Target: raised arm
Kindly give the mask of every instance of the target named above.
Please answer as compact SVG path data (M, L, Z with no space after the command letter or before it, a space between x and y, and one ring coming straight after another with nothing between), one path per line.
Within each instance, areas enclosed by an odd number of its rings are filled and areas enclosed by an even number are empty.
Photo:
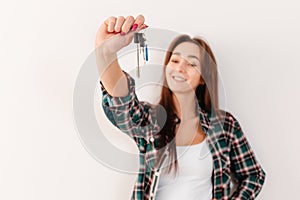
M144 24L144 19L143 15L138 15L136 18L129 16L125 18L123 16L115 17L110 17L105 20L97 31L95 43L96 60L99 74L102 83L110 95L116 97L123 97L127 95L129 91L128 90L127 80L124 74L121 69L117 59L117 52L124 47L130 44L133 38L135 32L146 27Z
M103 22L98 31L95 42L97 65L101 81L100 82L102 94L102 105L105 113L108 118L115 126L139 143L145 139L149 143L152 133L159 129L156 118L152 117L157 113L155 107L149 103L139 101L135 92L135 81L130 75L121 69L117 59L117 52L121 49L129 44L132 40L135 32L147 27L144 23L144 17L141 14L134 19L131 15L125 18L121 16L117 18L115 17L110 17Z

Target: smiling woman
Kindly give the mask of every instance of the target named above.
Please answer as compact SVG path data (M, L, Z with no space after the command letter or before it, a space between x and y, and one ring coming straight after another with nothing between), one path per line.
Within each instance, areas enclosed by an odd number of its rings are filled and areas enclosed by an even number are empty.
M175 93L184 93L190 90L195 90L200 83L201 72L200 71L200 51L199 46L190 42L183 42L174 49L174 53L172 55L170 61L167 65L166 73L166 77L169 88ZM193 96L195 93L195 91L192 91Z
M199 38L192 38L187 35L180 35L172 41L166 54L163 68L164 82L159 103L155 105L138 99L135 92L135 81L129 74L121 69L116 56L118 51L129 44L132 40L135 32L147 27L144 23L144 17L140 14L137 18L111 17L104 21L97 33L96 40L96 59L101 81L102 99L102 105L106 114L115 126L133 139L136 143L140 153L140 160L139 173L134 188L131 199L140 200L154 199L159 200L175 200L179 199L202 200L218 199L223 200L234 199L251 200L257 197L265 181L265 172L257 161L255 156L237 120L228 112L218 108L218 97L217 64L211 49L205 41ZM177 153L183 153L182 147L191 148L181 160ZM162 120L162 108L166 111L166 120ZM175 170L172 177L171 170ZM235 183L234 188L231 183Z

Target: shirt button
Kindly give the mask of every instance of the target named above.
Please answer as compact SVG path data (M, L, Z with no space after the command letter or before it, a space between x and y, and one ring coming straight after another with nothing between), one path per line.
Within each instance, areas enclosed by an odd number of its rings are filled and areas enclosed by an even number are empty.
M154 142L154 137L151 137L150 140L152 142Z

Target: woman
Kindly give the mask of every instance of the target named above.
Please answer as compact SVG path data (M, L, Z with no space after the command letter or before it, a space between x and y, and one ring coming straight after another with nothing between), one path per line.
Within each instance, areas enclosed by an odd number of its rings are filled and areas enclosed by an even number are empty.
M101 77L100 81L103 97L103 107L106 114L115 126L131 137L137 144L140 154L140 166L138 176L131 199L154 199L158 200L179 199L239 199L254 199L260 191L265 179L265 172L259 164L237 120L228 112L223 111L218 108L217 69L215 58L209 46L200 38L191 38L186 35L181 35L174 39L167 52L164 65L164 85L158 105L154 105L147 102L139 101L135 93L135 83L133 78L119 67L116 53L132 41L134 32L148 27L144 24L144 17L140 15L135 18L131 16L125 18L121 16L117 18L113 17L106 19L97 32L95 45L98 70ZM207 152L200 158L200 152L205 152L205 148ZM184 154L183 147L190 147ZM182 159L178 159L178 153L182 153ZM232 189L232 182L236 184Z

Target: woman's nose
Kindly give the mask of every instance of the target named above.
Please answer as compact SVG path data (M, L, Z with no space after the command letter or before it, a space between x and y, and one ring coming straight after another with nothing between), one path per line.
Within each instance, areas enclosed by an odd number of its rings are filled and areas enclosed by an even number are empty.
M175 68L176 68L177 71L184 72L186 69L186 64L184 60L182 60L178 62Z

